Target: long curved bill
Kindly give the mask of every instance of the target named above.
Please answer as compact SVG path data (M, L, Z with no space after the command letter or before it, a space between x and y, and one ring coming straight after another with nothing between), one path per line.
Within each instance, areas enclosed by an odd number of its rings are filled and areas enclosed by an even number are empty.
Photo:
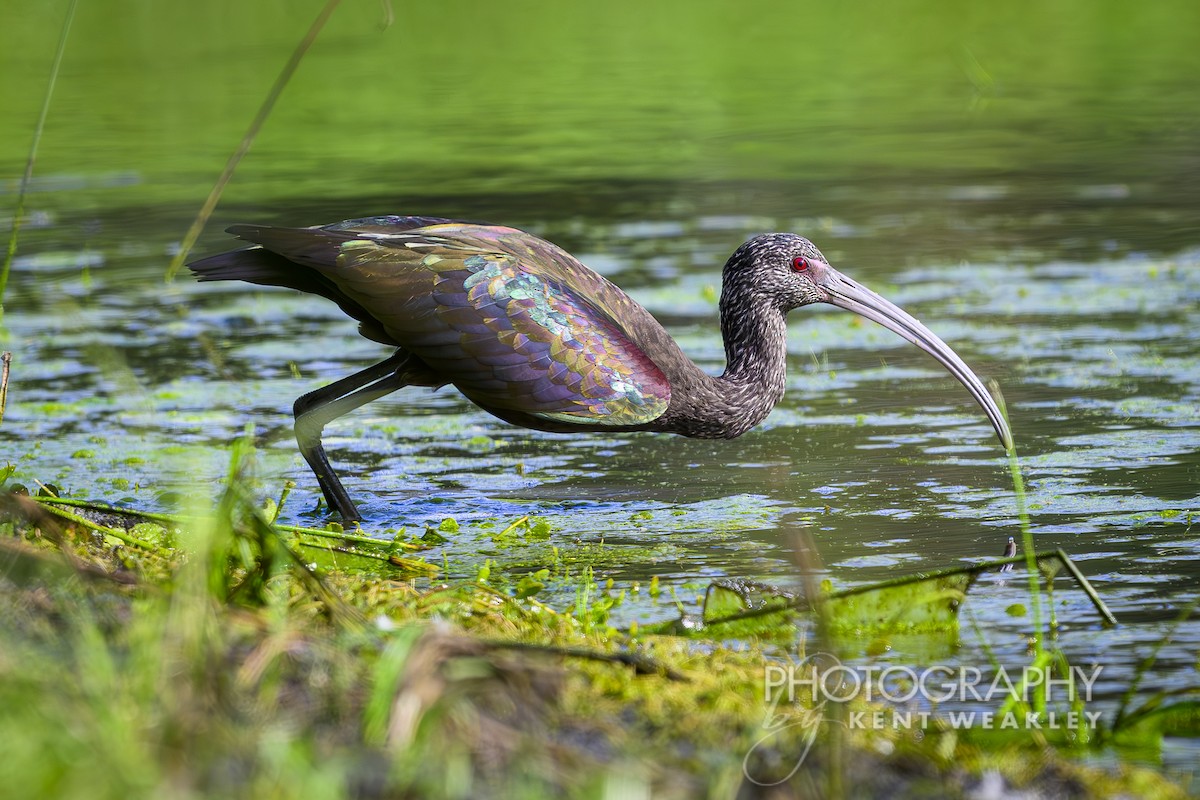
M826 302L855 313L882 325L928 353L948 370L957 380L963 384L987 415L1005 449L1011 450L1013 442L1011 432L1006 421L997 404L980 380L946 343L916 319L899 307L830 267L821 286L829 293Z

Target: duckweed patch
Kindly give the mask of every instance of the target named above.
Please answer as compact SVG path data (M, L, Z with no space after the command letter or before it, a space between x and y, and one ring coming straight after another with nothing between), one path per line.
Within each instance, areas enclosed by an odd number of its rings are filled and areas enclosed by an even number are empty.
M1015 741L998 750L987 739L937 731L915 738L894 730L851 731L819 720L849 711L766 703L763 667L779 661L778 641L799 659L817 642L797 632L788 594L761 585L711 585L704 609L713 624L750 604L762 612L749 627L684 636L613 626L612 610L644 587L599 578L591 567L535 570L509 578L485 564L472 581L449 582L408 569L403 560L425 545L399 531L377 539L342 530L273 526L233 482L210 515L152 518L74 501L6 495L0 542L4 591L0 591L0 732L14 748L0 763L0 777L9 787L47 787L58 797L150 797L183 790L198 797L327 797L456 796L463 785L484 786L496 796L600 796L618 786L659 797L727 796L770 779L778 797L807 796L814 785L841 793L918 797L966 792L982 770L998 770L1010 786L1086 787L1090 797L1139 791L1139 796L1182 797L1182 791L1157 775L1131 767L1114 776ZM566 604L543 602L544 589L556 582L574 597ZM657 579L649 580L648 594L661 594ZM508 525L536 529L537 519Z

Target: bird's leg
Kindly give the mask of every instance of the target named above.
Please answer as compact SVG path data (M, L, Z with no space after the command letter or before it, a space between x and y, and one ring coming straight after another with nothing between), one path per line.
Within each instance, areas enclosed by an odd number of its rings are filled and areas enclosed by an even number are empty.
M409 355L401 350L388 359L302 396L294 403L295 433L300 451L316 477L329 508L337 511L347 522L362 520L356 506L334 472L321 443L321 435L327 423L365 404L404 387L408 383L402 374Z

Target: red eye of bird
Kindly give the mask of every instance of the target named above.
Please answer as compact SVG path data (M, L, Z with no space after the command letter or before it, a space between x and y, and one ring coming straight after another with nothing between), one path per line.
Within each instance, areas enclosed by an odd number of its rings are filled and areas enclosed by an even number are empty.
M809 269L809 262L805 257L797 256L792 260L792 269L796 272L800 273L805 272Z

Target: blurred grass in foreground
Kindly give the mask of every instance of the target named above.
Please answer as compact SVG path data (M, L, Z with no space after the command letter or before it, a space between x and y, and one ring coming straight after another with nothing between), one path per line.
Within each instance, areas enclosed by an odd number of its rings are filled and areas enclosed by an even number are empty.
M613 591L580 574L578 603L560 613L524 591L495 589L484 581L421 587L390 575L313 570L249 500L251 449L244 441L234 445L228 482L215 507L182 536L140 527L135 545L52 515L31 499L6 493L0 559L0 736L8 745L0 770L7 797L111 798L162 797L354 797L731 796L744 789L743 760L751 751L754 774L785 779L805 747L806 729L795 717L806 709L767 709L763 701L764 652L759 647L613 630L606 622ZM1183 797L1179 789L1151 772L1123 765L1115 777L1062 760L1052 749L990 748L946 730L915 738L893 731L857 731L836 737L820 736L798 770L772 796L807 796L820 787L843 787L848 794L923 797L962 793L983 769L998 770L1012 783L1097 797L1131 791L1140 797Z

